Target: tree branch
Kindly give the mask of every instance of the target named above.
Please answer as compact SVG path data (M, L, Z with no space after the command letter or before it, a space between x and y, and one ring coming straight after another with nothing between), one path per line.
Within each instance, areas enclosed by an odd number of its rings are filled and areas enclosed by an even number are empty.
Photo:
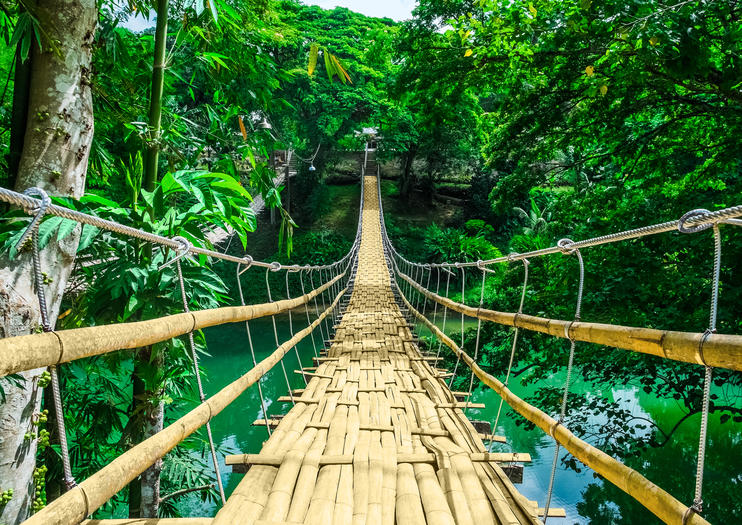
M215 486L212 484L209 484L200 486L187 488L176 491L171 493L164 496L159 499L159 503L161 504L167 500L179 497L189 493L211 489Z

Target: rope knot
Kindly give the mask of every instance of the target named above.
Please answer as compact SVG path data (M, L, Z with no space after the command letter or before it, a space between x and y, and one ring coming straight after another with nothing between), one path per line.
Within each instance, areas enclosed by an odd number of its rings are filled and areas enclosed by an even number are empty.
M573 248L574 243L575 242L568 238L563 238L558 241L557 245L558 247L564 255L569 255L574 253L578 250L575 248Z
M514 258L520 255L520 254L516 252L512 252L507 255L507 260L510 264L511 263L516 259Z
M276 261L275 261L271 263L270 264L270 270L274 272L280 271L282 267L280 263Z
M29 224L16 245L16 250L19 251L29 238L38 227L41 220L45 214L47 209L51 204L51 199L44 189L37 187L30 187L23 192L23 194L30 197L32 196L39 197L40 200L35 202L33 206L24 206L25 211L34 215Z
M688 222L711 213L708 209L694 209L684 214L678 221L677 229L682 233L696 233L713 227L714 223L699 224L694 226L687 226Z
M484 261L480 259L476 263L477 268L481 270L484 270Z

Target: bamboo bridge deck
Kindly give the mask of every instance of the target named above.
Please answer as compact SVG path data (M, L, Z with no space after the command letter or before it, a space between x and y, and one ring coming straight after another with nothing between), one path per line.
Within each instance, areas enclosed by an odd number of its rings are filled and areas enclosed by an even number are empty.
M346 309L327 352L291 410L284 416L258 455L231 458L232 463L243 461L252 466L214 520L214 525L296 523L319 524L479 524L515 524L538 523L536 505L520 494L494 459L497 455L488 456L482 440L434 365L420 353L409 326L395 300L383 247L376 177L365 177L362 235L355 284Z

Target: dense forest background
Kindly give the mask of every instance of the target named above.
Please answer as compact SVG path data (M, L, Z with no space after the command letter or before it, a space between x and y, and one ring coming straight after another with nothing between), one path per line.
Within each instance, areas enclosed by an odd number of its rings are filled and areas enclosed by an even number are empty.
M259 257L303 264L335 261L348 250L355 234L358 158L365 145L362 128L377 128L386 222L395 247L409 259L422 262L472 261L552 246L561 238L581 239L674 219L695 208L714 210L742 203L742 5L735 1L567 1L421 0L409 22L369 18L340 7L330 11L288 0L159 2L103 2L96 5L97 27L90 39L91 68L84 73L91 93L94 124L83 197L60 192L57 202L166 236L182 235L197 246L212 246L204 232L220 228L234 233L223 249L252 254L261 234L270 240ZM154 430L147 422L156 414L165 425L196 400L183 339L130 355L117 354L74 362L61 370L74 474L82 480ZM575 364L589 390L571 397L567 427L609 453L639 468L651 450L664 446L681 426L699 424L703 368L588 344L579 345ZM700 332L708 327L713 241L709 233L673 233L585 250L584 320ZM78 231L62 220L48 219L40 226L42 245L79 235L76 262L61 301L59 329L150 318L182 310L173 268L158 271L166 256L89 227ZM66 141L62 115L27 106L32 66L38 55L63 53L35 2L0 2L0 79L4 82L0 99L0 186L16 187L25 138L31 133ZM573 316L578 274L575 259L558 255L532 260L524 310L529 313L563 319ZM163 496L189 485L206 501L216 499L203 435L195 435L167 457L161 475ZM723 224L719 333L742 333L739 228ZM522 335L516 376L523 384L544 385L564 372L567 356L563 343L535 334ZM201 260L184 264L192 310L235 303L234 268ZM31 499L35 510L60 492L61 469L53 430L37 423L27 431L38 452ZM713 377L711 419L731 436L742 436L742 374L717 369ZM635 418L624 402L599 396L600 391L627 384L679 406L683 415L670 422ZM500 267L484 281L484 306L505 312L517 309L524 270L519 263ZM739 480L710 478L706 498L710 522L742 515ZM481 360L486 371L504 377L510 350L511 331L485 324ZM628 523L610 502L637 505L618 494L594 495L581 512L597 523ZM274 151L293 149L300 161L290 191L274 184ZM479 302L481 274L471 271L452 280L450 297L473 305ZM137 515L140 505L136 482L99 514ZM0 241L11 260L24 224L12 210L0 227ZM559 386L538 386L528 401L555 414L560 404ZM165 12L170 24L132 33L124 24L134 15L152 19ZM249 204L258 195L278 214L277 228L259 221ZM682 501L692 500L692 474L672 492ZM26 378L1 378L3 392L30 387ZM178 515L178 498L165 498L154 512ZM248 299L264 299L262 282L247 283ZM52 171L40 175L53 183L65 174ZM474 349L475 331L467 331L466 348ZM466 390L468 375L462 374L453 383ZM161 125L154 127L152 108L159 109ZM567 468L581 468L572 458L563 458ZM691 463L697 451L689 447L684 454ZM160 49L164 68L154 67Z

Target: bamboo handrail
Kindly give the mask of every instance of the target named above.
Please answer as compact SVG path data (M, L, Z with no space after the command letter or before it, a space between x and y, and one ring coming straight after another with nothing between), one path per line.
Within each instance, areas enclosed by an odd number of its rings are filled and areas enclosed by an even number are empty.
M127 519L113 519L87 520L83 521L81 525L211 525L213 522L213 518L131 518Z
M638 472L577 437L557 421L539 409L529 404L511 392L501 381L482 370L474 360L436 326L411 305L404 295L400 294L405 304L431 331L435 336L459 356L481 381L493 390L514 410L558 441L569 453L623 491L631 496L666 523L674 525L710 525L704 518L694 512L688 512L688 518L683 519L689 508L670 494L644 477Z
M335 307L348 288L344 288L329 306L315 321L278 347L275 351L238 379L223 388L215 395L161 431L130 449L87 479L52 502L46 507L25 521L23 525L61 525L78 524L100 507L126 485L226 407L249 387L257 381L282 359L285 354L317 327Z
M145 321L79 328L52 332L18 336L0 339L0 376L41 367L63 363L120 350L138 348L160 342L204 328L229 323L246 321L283 312L305 304L328 288L344 276L343 272L322 286L294 299L237 307L225 307L171 315Z
M544 318L522 314L502 312L471 307L456 302L429 291L402 272L398 272L399 276L410 284L419 292L441 305L470 317L484 320L507 326L513 326L562 338L571 338L578 341L593 343L666 358L672 360L733 370L742 371L742 336L738 335L693 333L597 323L577 322Z

